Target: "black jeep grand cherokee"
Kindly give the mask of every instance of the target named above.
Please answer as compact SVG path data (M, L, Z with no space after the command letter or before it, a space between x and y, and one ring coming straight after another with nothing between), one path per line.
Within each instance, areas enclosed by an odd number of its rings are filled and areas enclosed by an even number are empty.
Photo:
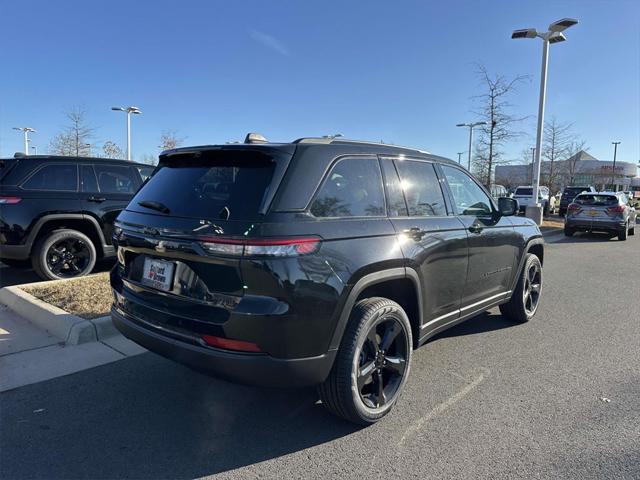
M510 198L499 199L498 206L476 180L453 161L408 148L330 138L307 138L284 144L254 143L249 136L245 144L182 148L162 153L159 167L117 219L115 235L118 262L110 277L114 293L113 321L122 333L150 350L216 376L250 384L280 386L318 385L322 402L334 413L356 423L372 424L391 410L408 376L412 350L437 333L499 304L503 314L517 322L525 322L536 314L542 286L543 241L538 227L526 218L514 216L518 204Z
M41 278L48 280L81 276L90 273L98 259L113 256L114 250L111 241L114 220L143 182L152 173L153 166L120 160L100 158L39 155L0 159L0 261L11 267L32 267Z

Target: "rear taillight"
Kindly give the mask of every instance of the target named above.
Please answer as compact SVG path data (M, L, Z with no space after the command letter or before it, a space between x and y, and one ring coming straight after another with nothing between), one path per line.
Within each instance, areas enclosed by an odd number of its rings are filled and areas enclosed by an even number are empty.
M217 348L236 351L255 353L263 352L256 343L230 339L209 335L203 335L202 340L208 345Z
M15 204L19 203L22 199L20 197L10 196L0 196L0 204L5 204L3 205L11 204Z
M207 253L234 256L257 256L280 257L290 257L310 254L315 252L319 249L321 242L321 238L316 236L310 237L281 238L245 239L240 239L213 237L198 237L198 242Z
M574 203L570 203L567 208L568 211L574 213L580 212L581 208L578 204Z
M623 205L615 205L617 206L608 207L607 210L608 213L618 214L619 213L623 213L625 209L625 206Z

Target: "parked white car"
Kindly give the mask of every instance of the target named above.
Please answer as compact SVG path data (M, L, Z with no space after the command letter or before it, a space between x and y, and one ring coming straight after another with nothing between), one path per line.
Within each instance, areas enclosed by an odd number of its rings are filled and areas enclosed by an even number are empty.
M543 207L543 214L546 215L555 213L557 206L557 201L555 197L550 195L548 187L544 186L539 186L538 193L538 201ZM527 206L532 204L532 198L533 186L518 186L515 191L513 197L514 199L518 200L521 212L525 211Z

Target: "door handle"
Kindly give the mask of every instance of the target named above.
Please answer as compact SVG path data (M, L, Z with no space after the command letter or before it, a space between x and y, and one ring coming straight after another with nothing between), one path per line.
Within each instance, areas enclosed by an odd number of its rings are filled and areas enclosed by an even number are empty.
M483 231L483 226L479 224L472 224L472 225L468 227L468 229L470 232L479 234L480 233Z
M421 240L423 236L427 233L426 231L418 227L411 227L411 228L403 230L402 233L406 235L415 240Z
M88 201L99 203L103 202L107 199L105 197L101 197L92 196L88 197Z

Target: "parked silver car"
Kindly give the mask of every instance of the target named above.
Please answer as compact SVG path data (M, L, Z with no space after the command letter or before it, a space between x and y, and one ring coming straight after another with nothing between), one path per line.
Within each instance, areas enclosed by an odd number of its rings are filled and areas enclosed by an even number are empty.
M637 213L634 207L630 205L627 196L621 192L586 192L578 195L574 198L573 202L568 205L565 220L564 232L566 236L571 236L577 231L597 231L608 232L616 234L620 240L626 240L628 235L635 235Z

